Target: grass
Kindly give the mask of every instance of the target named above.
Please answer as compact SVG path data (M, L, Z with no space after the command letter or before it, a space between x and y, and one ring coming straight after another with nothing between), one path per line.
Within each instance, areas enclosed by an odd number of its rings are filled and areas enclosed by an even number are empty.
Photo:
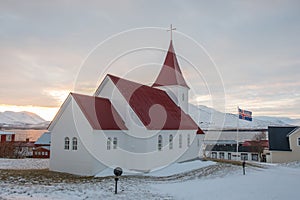
M54 172L47 169L39 169L21 170L5 169L1 169L0 172L0 178L2 182L7 182L9 183L16 182L19 184L37 184L50 185L54 183L79 183L97 181L105 179L105 178L84 177L80 176L73 175L65 173Z

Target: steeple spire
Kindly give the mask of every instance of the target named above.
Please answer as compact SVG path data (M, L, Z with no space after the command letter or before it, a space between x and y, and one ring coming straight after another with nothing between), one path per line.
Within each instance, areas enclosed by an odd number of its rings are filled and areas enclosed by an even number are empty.
M158 76L152 87L164 86L177 85L189 88L185 81L185 80L180 69L179 64L177 60L176 54L173 47L172 40L173 39L171 39L169 47L164 63ZM170 31L174 30L171 25L171 27Z

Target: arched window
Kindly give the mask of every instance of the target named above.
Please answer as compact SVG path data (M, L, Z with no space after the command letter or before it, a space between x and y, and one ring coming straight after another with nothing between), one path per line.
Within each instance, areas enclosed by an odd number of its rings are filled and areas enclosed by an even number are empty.
M162 149L162 144L163 140L162 142L162 137L160 134L158 137L158 150L161 151Z
M107 139L107 150L110 150L111 148L111 138L109 136Z
M182 148L182 135L180 133L179 138L179 148Z
M173 136L171 133L169 136L169 148L170 150L173 149Z
M113 140L113 149L116 149L117 148L117 144L118 142L116 137L114 137Z
M77 150L77 138L75 137L73 137L72 142L72 150Z
M69 137L65 137L64 141L65 141L64 149L67 150L69 150L69 146L70 142Z
M188 134L187 137L187 145L189 148L190 144L190 134Z

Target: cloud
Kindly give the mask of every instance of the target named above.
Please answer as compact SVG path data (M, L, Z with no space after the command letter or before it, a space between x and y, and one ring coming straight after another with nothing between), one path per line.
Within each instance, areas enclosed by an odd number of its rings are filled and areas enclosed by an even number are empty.
M203 77L195 75L195 71L189 69L187 61L180 60L187 81L194 85L199 93L192 98L197 99L197 95L204 97L203 102L211 103L208 87L212 88L217 98L225 88L227 107L230 110L238 104L253 109L256 113L292 116L299 116L299 103L300 45L300 5L299 1L174 1L170 2L160 1L90 1L86 2L78 1L54 1L44 2L28 1L24 2L8 1L2 1L0 8L0 52L1 56L0 67L1 72L0 87L0 104L48 106L60 106L62 95L53 95L79 89L75 86L81 86L82 91L91 92L101 78L99 74L106 66L100 65L99 60L104 63L106 56L105 51L100 53L98 59L91 60L93 69L82 74L82 79L76 79L81 64L89 52L100 42L112 35L131 28L146 26L167 27L172 22L179 31L186 33L204 46L216 63L221 74L221 78L224 82L224 89L220 85L211 64L205 56L185 46L178 33L174 32L174 42L176 51L181 55L186 57L199 67ZM160 54L153 55L145 53L139 60L133 61L123 58L116 62L114 73L125 74L131 79L141 80L143 72L147 71L146 83L152 80L164 55ZM105 49L107 52L126 49L132 40L128 40ZM155 45L166 49L163 42L169 38L167 32L165 38L160 38ZM154 63L152 72L146 67L148 63ZM155 34L147 36L155 38ZM136 37L137 41L144 39ZM91 81L86 81L89 76ZM137 67L134 71L131 67Z

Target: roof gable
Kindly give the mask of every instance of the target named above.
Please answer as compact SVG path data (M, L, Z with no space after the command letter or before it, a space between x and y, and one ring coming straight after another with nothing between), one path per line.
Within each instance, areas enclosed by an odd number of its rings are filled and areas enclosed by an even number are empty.
M120 92L124 97L130 106L142 122L147 129L152 130L198 130L199 134L203 131L199 131L197 125L190 116L186 114L173 102L165 91L137 83L117 77L112 75L108 75L109 77L116 86Z
M152 87L163 86L174 85L178 85L189 88L185 81L185 80L180 69L179 64L177 59L176 54L173 47L172 41L171 39L169 47L164 63L158 76Z
M51 143L51 134L50 132L46 132L42 134L34 144L39 145L50 145Z
M289 151L290 151L289 136L288 138L289 133L293 132L297 127L293 126L287 127L274 127L270 126L269 128L268 126L268 130L269 148L270 150Z
M109 100L104 98L84 95L72 93L71 94L74 98L76 102L89 122L93 129L98 130L127 130L127 128L124 123L124 122L113 106Z

